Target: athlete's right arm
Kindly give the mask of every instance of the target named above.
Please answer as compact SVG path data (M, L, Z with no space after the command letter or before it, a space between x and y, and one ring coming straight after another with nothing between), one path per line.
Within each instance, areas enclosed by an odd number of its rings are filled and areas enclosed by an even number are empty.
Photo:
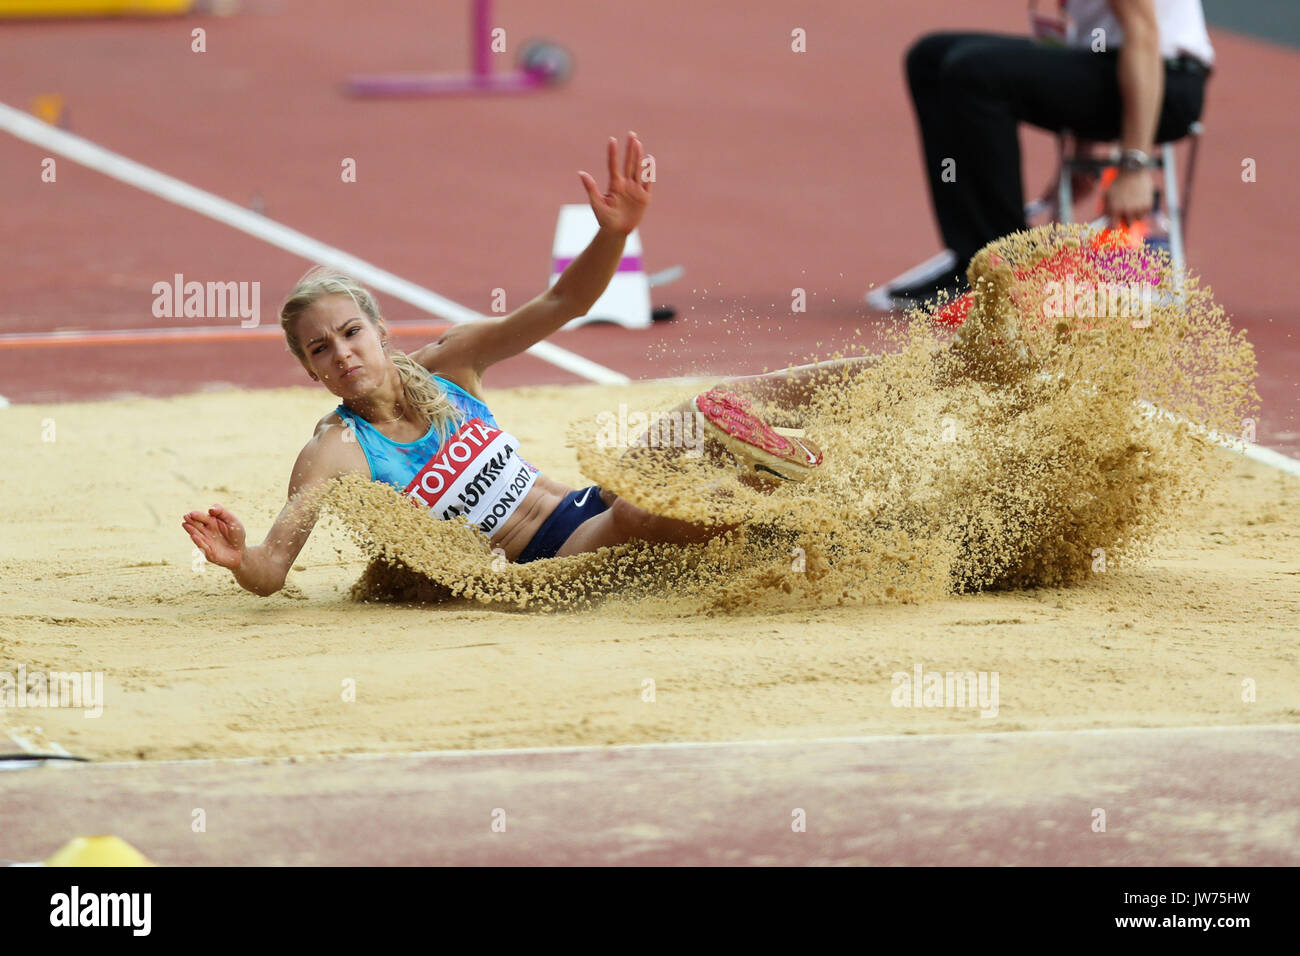
M230 569L241 586L260 596L269 596L283 587L289 570L308 539L319 515L319 492L328 480L347 471L341 464L337 446L341 428L322 428L302 450L293 468L286 503L261 545L246 546L244 528L234 515L220 506L213 506L208 513L190 512L183 524L209 561Z

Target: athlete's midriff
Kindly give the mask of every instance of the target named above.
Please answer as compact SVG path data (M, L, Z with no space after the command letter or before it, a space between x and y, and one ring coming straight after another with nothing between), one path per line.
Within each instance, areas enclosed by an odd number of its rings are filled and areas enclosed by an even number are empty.
M529 543L546 520L573 489L540 474L519 508L491 540L492 548L502 548L508 561L514 561Z
M570 489L547 479L519 455L519 442L511 435L479 418L473 418L456 430L416 473L402 492L414 503L428 508L436 518L447 520L463 516L489 536L494 547L501 547L509 561L515 558Z

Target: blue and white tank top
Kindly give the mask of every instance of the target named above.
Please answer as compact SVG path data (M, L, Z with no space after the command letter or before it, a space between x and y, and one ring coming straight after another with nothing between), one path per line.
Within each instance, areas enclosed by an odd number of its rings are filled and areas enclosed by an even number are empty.
M487 405L452 382L432 374L431 378L455 408L458 420L450 425L433 424L423 437L411 443L394 442L341 403L335 410L355 436L365 454L373 480L392 484L415 504L427 507L437 518L448 519L462 515L490 536L515 512L536 480L539 470L520 457L518 439L500 429Z

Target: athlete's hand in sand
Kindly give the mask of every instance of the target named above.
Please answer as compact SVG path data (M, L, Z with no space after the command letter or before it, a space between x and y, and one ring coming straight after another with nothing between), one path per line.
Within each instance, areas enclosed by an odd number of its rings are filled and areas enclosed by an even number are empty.
M214 506L206 513L199 511L191 511L182 519L182 526L210 562L234 571L241 566L245 549L245 529L233 514L221 506Z
M642 145L634 132L629 132L626 156L620 171L617 154L617 139L610 137L607 145L609 185L603 196L598 190L596 181L588 172L580 171L579 176L588 194L590 204L601 228L627 235L639 224L649 203L654 174L654 158L644 155Z

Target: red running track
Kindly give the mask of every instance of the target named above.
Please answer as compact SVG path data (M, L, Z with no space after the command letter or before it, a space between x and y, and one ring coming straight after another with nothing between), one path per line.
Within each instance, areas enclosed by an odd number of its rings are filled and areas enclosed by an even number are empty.
M975 8L930 0L905 5L822 0L797 7L769 0L703 8L686 0L665 0L653 10L567 1L495 5L511 45L542 35L569 46L578 62L571 85L536 95L387 101L347 99L340 90L347 74L378 70L464 68L469 4L400 0L364 10L345 0L263 0L236 17L6 24L0 35L0 101L25 109L40 94L61 93L72 132L242 205L259 196L266 215L483 312L497 287L516 305L544 287L557 207L584 199L575 170L600 171L603 137L635 128L657 160L656 200L642 229L651 271L682 263L688 276L655 296L680 310L678 320L640 333L595 326L555 336L556 343L635 378L757 371L875 340L863 292L936 248L901 69L904 48L921 32L942 27L1024 31L1023 0L998 0ZM40 182L41 150L0 133L0 202L9 241L0 265L0 331L146 328L160 324L150 313L152 284L179 272L192 280L260 281L268 314L307 262L65 161L55 185ZM1300 53L1215 30L1218 68L1209 88L1205 138L1190 224L1189 258L1257 346L1261 362L1259 441L1292 454L1300 453L1300 345L1289 279L1300 196L1294 188L1294 124L1280 92L1300 84ZM15 402L190 392L223 381L242 388L306 384L307 377L282 347L264 339L112 348L0 350L0 394ZM488 387L575 381L572 376L529 356L493 369ZM1026 131L1026 182L1036 189L1050 171L1051 143L1043 134ZM427 319L410 306L380 297L391 319ZM190 29L207 29L207 53L190 52ZM794 287L807 289L808 312L789 312ZM790 31L807 30L807 53L790 52ZM357 160L358 182L341 183L343 158ZM1257 161L1258 182L1240 181L1245 156Z
M7 824L0 832L0 859L40 861L74 836L115 833L159 863L177 865L619 865L1296 866L1300 861L1294 794L1300 781L1300 727L1287 727L1079 731L517 751L353 756L299 760L229 760L90 765L64 764L0 774L0 800ZM212 832L192 831L195 807L203 807ZM504 833L491 829L504 812Z

